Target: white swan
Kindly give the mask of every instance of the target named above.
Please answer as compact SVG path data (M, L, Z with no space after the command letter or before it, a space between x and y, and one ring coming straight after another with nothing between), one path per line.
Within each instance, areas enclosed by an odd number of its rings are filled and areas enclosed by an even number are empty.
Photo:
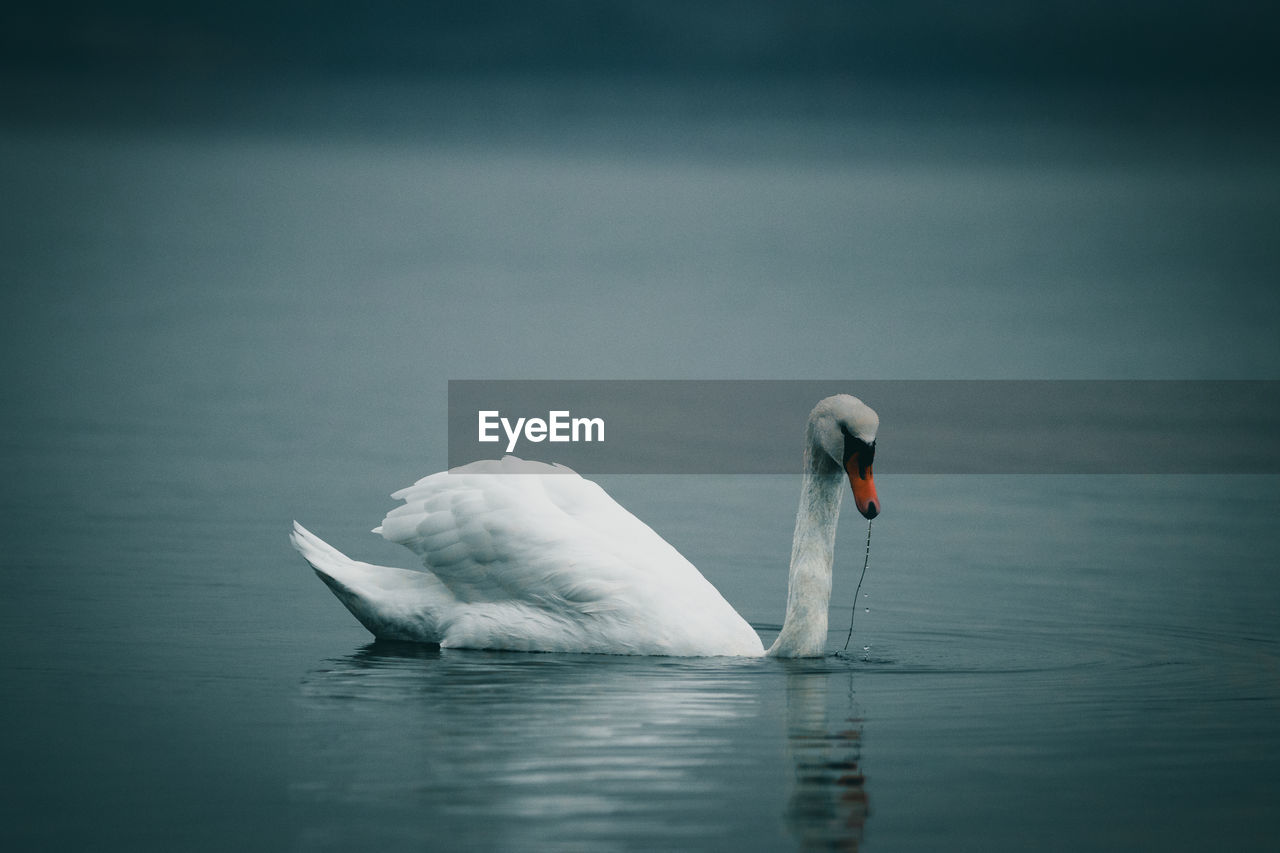
M351 560L296 523L290 540L357 619L378 638L438 643L443 647L676 656L760 656L766 654L758 635L682 554L591 482L564 467L510 458L482 461L429 476L392 496L405 501L373 531L412 550L424 560L426 572L377 566ZM857 398L841 394L821 400L811 412L806 429L802 490L793 541L785 622L768 655L811 658L824 655L835 535L845 476L851 484L858 510L870 520L881 511L871 471L879 416Z

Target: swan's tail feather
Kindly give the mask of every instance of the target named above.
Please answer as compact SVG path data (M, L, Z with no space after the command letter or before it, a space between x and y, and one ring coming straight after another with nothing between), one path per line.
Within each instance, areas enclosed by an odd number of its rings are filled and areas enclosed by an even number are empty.
M295 521L289 538L295 548L354 616L377 638L439 643L441 635L441 623L453 597L437 578L428 573L375 565L352 560Z
M295 520L290 535L291 543L315 570L324 576L327 567L337 568L354 562L304 527Z

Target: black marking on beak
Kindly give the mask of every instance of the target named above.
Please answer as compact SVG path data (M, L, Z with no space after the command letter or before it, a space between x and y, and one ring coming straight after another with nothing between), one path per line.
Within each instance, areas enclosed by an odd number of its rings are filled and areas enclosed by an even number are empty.
M851 457L856 453L860 479L866 479L868 468L873 464L876 445L875 440L869 443L852 434L844 424L840 424L840 428L844 436L844 444L842 465L847 471L847 466Z

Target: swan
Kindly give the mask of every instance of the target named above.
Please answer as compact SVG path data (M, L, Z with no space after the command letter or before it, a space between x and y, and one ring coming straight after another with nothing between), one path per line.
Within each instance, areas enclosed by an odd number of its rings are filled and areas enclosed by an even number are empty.
M425 572L378 566L352 560L294 521L291 543L354 616L377 638L434 643L442 647L636 655L820 657L825 653L835 536L845 477L851 485L858 511L870 520L881 512L872 472L879 416L854 396L838 395L821 400L809 415L805 433L802 491L794 531L784 625L767 653L758 635L696 568L658 534L617 503L599 486L564 467L510 457L476 462L431 475L391 496L404 504L392 510L374 532L413 551L424 561Z

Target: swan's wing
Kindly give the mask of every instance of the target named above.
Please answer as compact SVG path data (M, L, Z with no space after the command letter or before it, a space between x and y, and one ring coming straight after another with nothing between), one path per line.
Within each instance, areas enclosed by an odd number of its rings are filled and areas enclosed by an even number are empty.
M568 469L508 457L501 461L486 461L432 475L393 495L405 504L390 512L375 532L414 551L463 606L459 610L485 624L465 626L465 631L528 631L554 638L556 630L583 635L563 643L604 648L624 642L634 652L752 654L758 638L725 600L679 552L597 486ZM731 637L745 647L727 651L692 652L680 650L715 636ZM539 624L522 624L513 608ZM507 637L508 648L519 640Z
M294 546L346 607L377 638L439 643L446 617L456 604L452 595L439 579L425 572L380 566L353 560L340 552L295 521L290 538Z
M418 553L427 568L464 602L541 596L547 604L559 599L576 609L607 609L624 587L678 580L696 570L673 547L614 501L599 486L566 469L507 457L501 461L480 462L427 477L392 495L405 504L390 512L375 532Z

